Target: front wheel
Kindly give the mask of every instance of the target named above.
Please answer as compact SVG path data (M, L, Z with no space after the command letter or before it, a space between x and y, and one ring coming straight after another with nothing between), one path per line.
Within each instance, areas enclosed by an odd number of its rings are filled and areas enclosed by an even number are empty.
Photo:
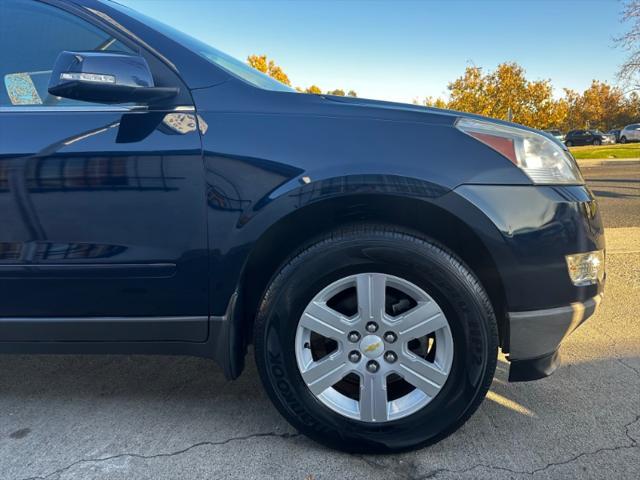
M362 225L342 229L319 239L286 262L269 285L258 312L255 330L255 348L258 370L269 395L278 409L293 426L310 437L328 446L351 452L387 452L400 451L432 443L451 433L466 421L482 401L493 378L497 355L497 326L491 305L480 283L455 255L435 243L398 229L382 226Z
M601 140L597 139L594 139L592 142L593 147L594 146L598 146L602 144Z
M573 146L573 142L571 141L566 141L565 144L567 147L571 147Z
M627 138L624 136L622 136L619 141L619 143L624 144L628 143L627 142Z

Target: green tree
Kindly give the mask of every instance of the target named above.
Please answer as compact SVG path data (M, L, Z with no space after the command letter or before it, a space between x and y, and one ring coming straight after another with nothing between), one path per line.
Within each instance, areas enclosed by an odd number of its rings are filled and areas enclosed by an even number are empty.
M349 93L348 91L347 96L352 97L356 97L358 96L356 92L353 90L349 90Z
M327 94L331 95L340 96L345 96L345 94L344 90L340 89L333 89L335 90L328 91Z

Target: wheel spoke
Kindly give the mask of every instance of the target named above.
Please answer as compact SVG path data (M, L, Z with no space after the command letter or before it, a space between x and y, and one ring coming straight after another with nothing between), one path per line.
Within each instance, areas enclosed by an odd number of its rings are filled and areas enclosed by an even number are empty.
M344 378L349 372L349 366L341 354L330 356L312 364L307 370L301 373L304 381L306 382L310 390L317 396Z
M448 326L445 316L435 302L429 300L429 302L419 305L396 320L398 327L398 334L406 341L421 337L429 334L441 328Z
M347 332L348 326L346 321L341 314L323 304L314 301L309 304L302 316L300 322L301 326L328 338L339 340L343 339Z
M424 407L441 391L449 375L453 359L453 340L449 324L445 315L435 300L417 286L402 278L380 273L361 273L338 279L319 292L308 304L299 321L295 340L296 359L301 377L314 397L326 407L348 418L374 424L380 424L404 417ZM409 307L414 307L395 316L386 313L386 295L387 285L400 293L399 301L409 296ZM429 361L409 348L418 338L422 345L425 336L429 342ZM328 344L315 340L315 334L337 342L337 349L326 355ZM343 314L341 304L350 309L353 304L357 303L357 314ZM401 377L405 382L386 382L391 374ZM357 375L359 389L354 391L355 384L346 381ZM340 387L348 382L350 389Z
M359 405L360 407L360 419L363 421L378 422L387 421L388 417L386 379L385 375L379 374L365 374L362 382Z
M356 282L358 307L361 318L364 322L373 321L381 321L383 317L385 308L386 286L386 275L377 273L372 273L368 274L361 274L357 276Z
M435 365L424 360L406 353L400 354L400 360L397 367L397 373L403 377L406 381L426 394L431 397L435 396L444 384L448 375Z

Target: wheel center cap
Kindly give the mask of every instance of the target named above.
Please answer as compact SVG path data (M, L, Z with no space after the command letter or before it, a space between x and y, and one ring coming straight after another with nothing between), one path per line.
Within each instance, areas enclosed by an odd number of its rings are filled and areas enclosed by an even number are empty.
M359 346L361 353L365 356L369 358L376 358L382 355L384 351L384 344L383 340L379 337L375 335L366 335L361 341Z

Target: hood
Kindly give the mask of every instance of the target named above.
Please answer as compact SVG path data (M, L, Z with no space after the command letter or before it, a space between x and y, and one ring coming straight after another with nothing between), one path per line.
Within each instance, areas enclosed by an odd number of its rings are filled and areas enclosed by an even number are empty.
M381 109L385 109L397 111L418 112L427 113L450 114L457 113L452 111L405 103L376 100L354 97L344 96L322 95L327 100L334 102L360 106Z
M404 112L408 114L422 114L432 116L430 118L439 117L443 120L437 123L452 123L459 118L468 118L496 124L514 127L552 137L551 135L540 130L531 128L517 123L506 121L471 113L403 103L375 100L363 98L326 95L320 96L327 101L340 104L356 106L370 109L376 112L376 117L386 117L390 120L397 117L397 113ZM388 112L387 116L384 112Z

